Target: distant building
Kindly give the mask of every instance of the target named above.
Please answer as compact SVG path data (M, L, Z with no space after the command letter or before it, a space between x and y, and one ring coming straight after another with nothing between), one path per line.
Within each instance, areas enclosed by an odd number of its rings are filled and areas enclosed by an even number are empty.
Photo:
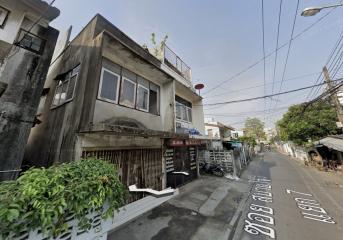
M236 130L232 127L228 125L226 125L220 122L216 121L212 118L207 118L209 119L205 119L205 135L209 137L211 139L216 139L224 141L228 141L231 140L232 136L232 131Z
M25 146L32 126L39 123L39 119L35 116L41 95L46 93L43 89L44 83L58 35L58 31L48 25L50 22L59 16L60 11L56 8L49 5L44 1L38 0L0 0L0 172L0 180L5 180L14 179L20 171Z
M243 137L244 135L244 131L242 130L234 130L236 131L232 131L231 135L232 133L232 136L233 139L238 139L239 137Z

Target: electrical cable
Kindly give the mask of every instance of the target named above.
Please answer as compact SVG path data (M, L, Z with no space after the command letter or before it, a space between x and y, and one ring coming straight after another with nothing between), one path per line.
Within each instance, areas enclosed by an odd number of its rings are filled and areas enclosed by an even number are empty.
M230 94L230 93L234 93L244 91L251 89L259 88L264 86L264 84L259 84L261 85L255 85L250 87L244 88L242 88L234 90L219 94L215 95L212 95L208 97L206 97L206 99L213 98ZM287 82L296 80L310 76L315 75L316 75L320 72L314 72L316 73L311 73L298 76L294 77L284 80L284 82ZM267 82L266 85L270 85L273 84L273 82ZM274 83L278 83L282 81L275 81Z
M203 94L207 94L218 88L224 84L234 79L248 71L257 65L265 59L263 58L260 59L252 64L246 68L235 74L228 79L221 82L210 89L206 92ZM333 9L326 13L326 14L319 18L314 22L307 27L305 28L293 37L293 41L297 39L312 28L320 22L335 10L335 8L333 8ZM288 41L283 44L279 46L279 48L271 52L264 57L267 58L271 56L277 51L278 51L288 45L289 41Z
M263 57L263 77L264 91L265 96L266 94L266 65L265 48L265 32L264 15L264 0L261 0L261 7L262 13L261 11L262 28L262 39ZM264 108L266 108L266 99L264 102Z
M271 94L263 96L250 98L244 99L235 100L223 102L211 103L199 105L195 105L198 106L210 106L223 105L235 103L245 102L257 100L261 99L268 98L275 96L288 94L291 93L308 89L312 88L314 86L318 86L326 84L327 83L320 83L318 84L309 86L291 90L286 91L273 94ZM341 81L343 80L343 78L335 80L332 80L332 82L336 82Z
M296 23L298 13L299 5L300 0L297 0L297 4L295 14L294 16L292 28L290 40L288 47L286 58L282 75L282 77L279 89L278 93L279 92L281 92L283 84L285 77L285 75L287 67L289 57L291 48L292 46L294 31ZM274 109L277 106L278 102L276 102ZM277 101L279 98L280 97L277 97Z
M283 0L280 0L279 8L278 23L277 31L276 46L275 50L279 49L278 48L279 42L280 26L281 22L282 4ZM276 74L276 70L278 54L278 51L275 51L274 65L273 74L272 95L274 92L275 80ZM271 100L269 108L271 108L272 102Z

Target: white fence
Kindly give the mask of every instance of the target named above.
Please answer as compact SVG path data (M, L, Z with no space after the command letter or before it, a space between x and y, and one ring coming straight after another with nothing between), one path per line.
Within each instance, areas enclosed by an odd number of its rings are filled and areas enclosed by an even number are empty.
M202 162L213 164L220 166L226 173L231 174L237 177L239 177L244 169L249 163L252 159L254 155L253 149L246 146L242 146L241 148L237 148L234 150L205 150L199 152L199 161Z
M90 212L87 217L90 221L91 227L90 225L89 229L83 230L79 229L78 224L78 220L72 215L67 219L68 229L55 238L51 238L44 236L40 229L32 231L28 231L22 232L18 235L12 235L5 240L48 240L52 239L61 240L106 240L108 233L129 222L148 211L158 206L164 202L167 201L179 193L178 188L173 195L168 195L160 197L148 196L124 206L114 213L113 217L103 220L100 212Z
M291 142L287 142L283 143L281 142L276 144L278 150L282 153L292 157L300 161L304 164L305 164L310 161L309 155L308 154L305 148L298 146Z

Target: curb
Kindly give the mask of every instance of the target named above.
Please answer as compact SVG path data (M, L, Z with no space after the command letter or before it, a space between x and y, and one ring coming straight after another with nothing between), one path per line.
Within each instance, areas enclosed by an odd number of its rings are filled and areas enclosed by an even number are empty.
M247 203L251 192L253 187L253 185L252 185L249 190L245 195L241 201L234 215L230 221L229 225L230 231L228 238L228 240L232 240L236 231L237 226L240 219L243 213L243 211Z

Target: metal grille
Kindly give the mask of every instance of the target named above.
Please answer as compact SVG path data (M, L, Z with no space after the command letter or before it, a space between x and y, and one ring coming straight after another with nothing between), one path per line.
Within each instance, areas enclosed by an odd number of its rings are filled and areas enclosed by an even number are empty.
M123 184L127 187L134 184L139 188L151 188L157 190L162 190L162 149L130 149L126 150L87 150L83 151L82 158L93 157L104 160L116 165L118 169L119 178ZM128 203L135 201L144 197L145 195L141 193L130 193Z
M181 60L181 58L176 55L168 46L164 45L164 63L171 67L178 72L186 79L190 81L191 79L191 68L185 63Z

